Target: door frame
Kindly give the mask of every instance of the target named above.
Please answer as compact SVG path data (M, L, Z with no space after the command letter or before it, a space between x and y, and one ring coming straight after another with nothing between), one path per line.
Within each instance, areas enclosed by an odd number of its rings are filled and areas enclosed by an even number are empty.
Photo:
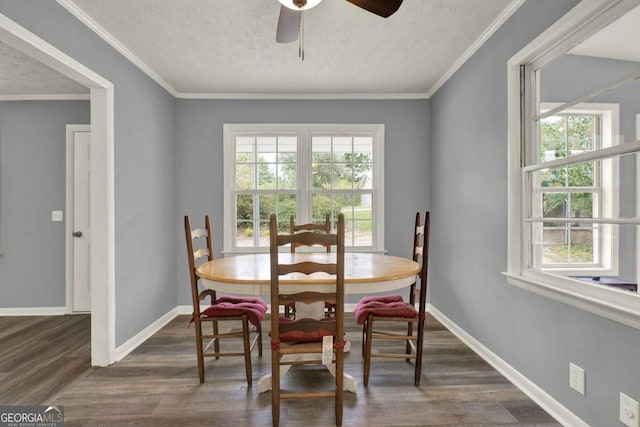
M66 313L70 314L74 313L73 307L74 285L74 272L75 268L74 261L74 238L72 234L74 231L74 217L75 195L74 187L75 177L75 162L74 158L75 146L75 140L74 136L75 132L91 132L91 125L85 124L66 124L66 181L66 198L65 209L66 213L65 224L65 260L66 302Z
M90 280L92 289L91 306L91 365L96 366L107 366L115 361L115 223L114 198L114 88L112 83L9 18L0 13L0 40L39 61L69 78L89 88L90 92L90 115L91 131L90 165L92 177L90 184L90 230L92 241L89 255L91 266Z

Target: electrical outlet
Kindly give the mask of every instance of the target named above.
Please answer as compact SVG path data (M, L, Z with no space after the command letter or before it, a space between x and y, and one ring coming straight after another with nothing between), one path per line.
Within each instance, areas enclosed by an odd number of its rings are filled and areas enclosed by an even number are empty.
M53 210L52 213L52 221L55 222L59 222L63 221L63 211L59 210Z
M585 396L585 373L584 369L570 362L569 377L569 383L570 387L579 393Z
M620 407L619 420L625 425L629 427L640 427L640 405L638 401L636 401L625 394L621 392L620 395Z

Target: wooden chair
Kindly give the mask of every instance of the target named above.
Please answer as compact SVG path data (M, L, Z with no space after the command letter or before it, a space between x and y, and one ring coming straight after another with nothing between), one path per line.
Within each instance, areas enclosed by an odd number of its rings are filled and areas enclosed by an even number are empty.
M279 425L280 399L326 397L334 397L336 426L342 425L343 399L344 350L344 219L342 214L338 215L337 234L328 234L311 232L303 233L278 235L276 215L272 214L270 218L271 295L271 307L278 307L294 301L315 302L330 300L336 301L336 311L335 316L318 319L290 319L272 311L271 322L272 373L272 419L274 427ZM292 361L288 355L306 355L312 353L323 355L323 340L326 335L332 337L333 347L330 363L335 363L335 389L330 391L314 392L291 392L281 393L280 384L280 365L293 365L322 364L318 357ZM279 248L288 244L295 245L299 244L310 245L316 244L336 245L335 263L327 264L313 261L313 254L305 255L297 262L294 255L292 263L280 263ZM312 292L304 291L294 294L284 294L280 292L280 282L282 277L291 273L307 275L320 272L327 273L332 280L326 286L327 292Z
M426 212L424 225L421 224L420 214L418 211L415 221L413 249L413 260L422 264L419 276L420 287L414 282L410 287L410 296L408 304L404 301L401 295L388 295L364 297L356 306L354 313L357 323L363 325L363 350L364 364L363 383L367 388L372 357L385 358L397 358L415 361L414 385L419 386L421 377L426 305L427 281L429 246L430 213ZM385 340L406 341L405 353L372 353L373 340ZM407 334L403 335L398 333L373 329L374 325L381 322L398 323L407 323ZM418 309L415 308L416 296L418 296ZM417 330L414 334L414 324L417 324Z
M190 324L195 322L195 328L198 370L200 383L204 383L204 357L213 357L217 360L221 357L244 356L247 382L250 386L252 382L251 352L257 342L259 355L262 356L262 339L261 322L267 310L267 304L259 297L246 297L224 296L217 298L214 290L199 291L196 267L200 260L213 260L213 246L210 217L205 216L205 229L200 228L192 229L189 217L185 216L184 221L191 287L193 312ZM220 352L220 340L229 338L243 339L243 352ZM224 321L239 321L242 326L242 331L219 333L219 323ZM203 334L202 324L208 322L212 324L212 334ZM206 296L210 297L211 305L201 311L200 301L206 300ZM194 250L194 244L199 239L204 239L204 243ZM202 341L210 340L206 346ZM256 335L251 339L252 332ZM209 351L213 345L213 352ZM254 326L252 331L250 324Z
M331 230L330 214L326 213L325 218L325 222L322 224L308 223L310 224L295 224L295 220L293 215L290 216L290 234L294 234L304 232L319 232L329 234ZM295 303L290 303L285 306L285 317L295 318ZM335 304L329 301L325 301L325 312L327 316L335 315ZM295 253L297 248L304 245L300 243L291 244L291 253ZM321 244L320 245L325 246L327 254L331 252L331 245Z

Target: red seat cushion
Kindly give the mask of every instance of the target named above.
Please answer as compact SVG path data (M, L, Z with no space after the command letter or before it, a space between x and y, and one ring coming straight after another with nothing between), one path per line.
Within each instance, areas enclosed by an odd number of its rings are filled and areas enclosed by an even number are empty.
M201 312L201 318L218 317L227 317L240 316L246 312L251 323L257 326L262 320L267 310L267 305L260 297L248 297L222 296L215 301L215 303Z
M333 336L335 335L333 331L326 329L319 328L313 331L293 330L282 333L280 333L280 341L285 342L322 342L324 336ZM294 320L286 317L280 316L280 324L286 324L295 323L299 320ZM321 325L324 322L334 323L334 320L330 319L322 319L318 321Z
M383 295L379 296L370 296L362 298L360 302L355 306L354 315L358 324L363 324L367 318L369 314L384 317L397 317L414 318L418 316L417 310L412 306L404 301L401 295Z

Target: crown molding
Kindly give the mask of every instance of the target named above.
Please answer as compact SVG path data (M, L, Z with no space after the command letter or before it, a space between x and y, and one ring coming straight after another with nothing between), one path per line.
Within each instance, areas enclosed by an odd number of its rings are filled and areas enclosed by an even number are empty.
M176 98L185 99L235 99L258 100L391 100L428 99L427 93L394 93L374 94L348 93L346 94L334 93L280 94L276 93L177 93Z
M476 52L515 12L526 0L513 0L498 16L459 58L454 63L434 85L426 92L427 98L431 98Z
M145 63L105 29L89 16L86 13L70 0L55 0L64 8L116 50L173 96L177 97L178 93L173 87L150 67Z
M85 100L90 100L90 93L83 93L81 94L26 94L4 95L0 95L0 101L52 101Z

